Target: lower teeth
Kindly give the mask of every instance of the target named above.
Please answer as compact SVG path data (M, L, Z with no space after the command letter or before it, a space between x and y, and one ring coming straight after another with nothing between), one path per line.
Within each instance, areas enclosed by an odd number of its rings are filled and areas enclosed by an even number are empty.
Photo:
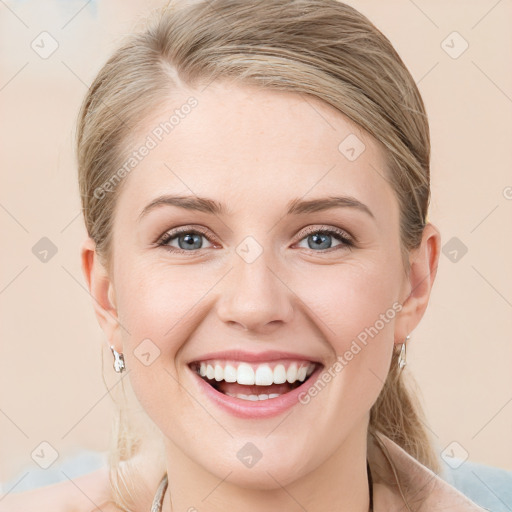
M224 394L244 400L254 401L258 401L272 399L281 396L281 394L270 394L252 395L238 394L224 393Z

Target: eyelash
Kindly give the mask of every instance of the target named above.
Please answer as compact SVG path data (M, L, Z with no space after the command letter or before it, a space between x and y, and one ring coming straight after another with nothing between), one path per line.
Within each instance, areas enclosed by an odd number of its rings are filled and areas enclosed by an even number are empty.
M335 251L339 248L346 248L351 249L355 245L353 241L345 231L337 228L312 227L306 229L302 237L297 241L300 242L312 234L322 234L333 235L342 243L335 247L318 251L312 249L308 249L315 253L323 253ZM184 227L186 228L179 228L165 233L155 244L159 247L163 247L170 252L178 254L188 254L196 252L198 250L185 250L166 245L172 240L183 234L194 234L203 235L211 244L212 242L206 234L206 230L202 230L201 228L195 228L193 229Z

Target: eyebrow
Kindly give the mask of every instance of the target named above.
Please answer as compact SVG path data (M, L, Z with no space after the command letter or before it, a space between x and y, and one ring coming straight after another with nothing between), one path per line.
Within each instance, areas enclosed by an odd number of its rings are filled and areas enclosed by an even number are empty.
M334 208L352 208L364 212L374 219L376 218L369 208L363 203L351 196L329 196L329 197L307 200L303 200L299 198L293 200L288 203L288 209L286 215L294 215L312 213ZM156 198L143 208L139 216L139 220L146 215L152 210L163 205L175 206L183 209L203 212L215 215L224 215L228 213L227 208L222 204L208 198L193 196L178 196L164 195Z

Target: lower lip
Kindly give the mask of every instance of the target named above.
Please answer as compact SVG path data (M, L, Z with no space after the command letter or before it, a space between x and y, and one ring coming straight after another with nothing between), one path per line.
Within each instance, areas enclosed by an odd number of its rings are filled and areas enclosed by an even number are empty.
M209 384L194 371L190 369L199 385L200 390L212 401L221 408L236 417L248 419L267 418L279 415L294 406L300 403L298 398L301 394L306 392L322 371L323 366L319 365L316 369L305 382L296 388L275 398L259 401L244 400L221 393Z

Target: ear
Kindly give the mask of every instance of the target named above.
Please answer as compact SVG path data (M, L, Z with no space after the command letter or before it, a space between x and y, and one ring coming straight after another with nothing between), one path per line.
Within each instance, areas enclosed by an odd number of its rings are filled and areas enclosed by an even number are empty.
M412 250L409 256L410 266L409 274L405 279L401 297L402 309L398 315L395 324L395 344L402 344L407 335L416 328L424 314L427 307L434 281L436 276L440 253L441 239L440 233L434 225L427 223L423 232L421 244L417 249Z
M112 345L120 352L122 352L119 325L113 284L96 251L96 243L89 237L81 244L81 258L82 270L91 296L93 300L93 307L100 326L105 333L109 346Z

